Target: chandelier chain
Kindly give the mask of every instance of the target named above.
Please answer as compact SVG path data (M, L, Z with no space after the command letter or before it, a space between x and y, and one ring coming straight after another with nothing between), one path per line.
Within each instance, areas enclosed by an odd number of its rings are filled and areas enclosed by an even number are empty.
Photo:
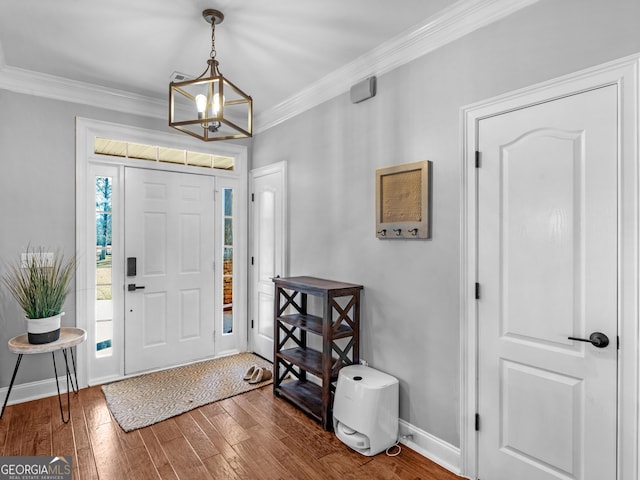
M215 41L215 21L212 21L211 41L211 45L210 58L214 61L216 56Z

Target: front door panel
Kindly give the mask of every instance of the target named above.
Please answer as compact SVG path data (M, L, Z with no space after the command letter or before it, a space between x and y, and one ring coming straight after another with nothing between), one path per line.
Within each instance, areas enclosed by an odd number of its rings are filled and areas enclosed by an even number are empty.
M137 258L137 275L126 278L125 307L125 370L126 374L180 364L214 355L213 335L214 327L214 195L212 177L132 168L127 168L125 176L125 242L126 256Z

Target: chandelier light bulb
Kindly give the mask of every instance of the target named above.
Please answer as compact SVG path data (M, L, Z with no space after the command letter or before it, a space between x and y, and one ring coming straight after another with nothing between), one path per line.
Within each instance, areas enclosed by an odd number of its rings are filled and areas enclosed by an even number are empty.
M225 100L223 95L222 98L222 102L220 101L221 97L220 94L216 93L213 97L212 108L213 112L213 116L217 116L222 108L222 104L223 105Z
M195 101L199 119L204 117L207 105L207 98L204 94L200 94L195 97Z

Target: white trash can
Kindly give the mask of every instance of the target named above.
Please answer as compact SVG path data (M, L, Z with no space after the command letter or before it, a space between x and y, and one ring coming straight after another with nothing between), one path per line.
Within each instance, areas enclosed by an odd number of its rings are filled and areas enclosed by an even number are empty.
M333 424L335 433L340 440L354 450L366 456L373 456L396 444L398 433L399 395L399 382L395 377L363 365L351 365L342 368L339 373L334 399L333 412Z

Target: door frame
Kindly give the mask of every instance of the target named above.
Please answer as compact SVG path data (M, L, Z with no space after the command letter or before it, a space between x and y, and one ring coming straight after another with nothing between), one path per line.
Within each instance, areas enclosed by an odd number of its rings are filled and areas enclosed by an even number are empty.
M234 223L234 239L238 239L236 265L238 276L234 275L233 287L238 296L239 307L235 324L237 328L237 348L215 353L219 355L246 351L247 286L247 194L248 148L243 145L217 141L215 145L206 144L189 136L86 118L76 117L76 213L75 219L77 260L76 275L76 326L87 330L88 340L77 347L78 380L81 387L109 382L124 378L124 325L122 317L117 324L114 312L114 342L120 342L119 351L107 360L91 358L93 343L89 340L94 330L93 301L95 297L95 286L90 283L96 264L90 252L95 248L88 233L95 221L95 210L89 207L95 200L90 189L91 175L97 171L110 171L120 183L114 194L114 214L121 213L117 226L120 234L114 233L114 240L119 242L118 259L114 248L113 289L120 285L124 290L124 253L121 248L124 244L124 223L123 210L116 212L115 201L124 209L124 191L120 184L124 178L124 168L129 166L138 168L214 176L216 189L231 187L238 190L234 200L234 209L240 221ZM236 158L233 171L192 167L183 165L98 155L94 153L94 137L110 138L124 141L207 152ZM216 206L215 235L221 238L221 212ZM215 266L216 280L222 273L222 264ZM124 315L123 297L118 301ZM220 194L216 190L216 201L219 206ZM216 312L215 321L219 322L218 315L222 312ZM121 278L114 278L117 272Z
M482 119L608 85L616 85L618 90L619 149L618 156L618 325L619 341L618 366L618 473L617 480L634 480L638 478L638 438L640 431L640 417L637 406L640 399L639 308L640 293L639 258L639 223L640 206L639 157L640 67L640 53L467 106L461 109L462 151L461 225L460 344L460 466L461 474L473 479L477 478L478 454L477 434L475 429L478 397L478 319L475 294L475 284L482 281L477 276L477 170L475 166L475 153L478 142L478 124Z
M284 160L269 165L252 169L249 173L249 184L250 192L254 192L254 182L257 177L268 175L276 173L280 173L281 183L280 188L282 196L282 204L280 214L282 217L282 229L281 233L282 243L281 249L282 267L282 277L289 275L288 248L288 198L287 185L288 181L287 162ZM255 306L254 297L257 287L256 269L250 268L248 296L249 309L248 324L255 318ZM249 219L250 244L249 246L251 259L253 259L255 252L255 237L253 229L255 212L253 200L250 204ZM255 333L249 324L248 327L248 345L253 352L254 350L254 337ZM254 264L250 261L250 267Z

